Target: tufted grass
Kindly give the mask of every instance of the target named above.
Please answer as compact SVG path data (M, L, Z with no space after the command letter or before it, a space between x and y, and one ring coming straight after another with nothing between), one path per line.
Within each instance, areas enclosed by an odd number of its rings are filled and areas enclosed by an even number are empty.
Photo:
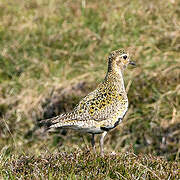
M94 1L79 0L75 1L49 0L40 1L2 0L0 4L0 114L0 176L5 179L9 178L16 179L16 177L39 178L45 177L50 179L61 177L72 179L91 177L97 173L97 178L148 179L177 179L177 171L179 167L180 139L180 29L180 4L177 0L157 1L140 1L136 0L120 1ZM39 119L51 117L66 111L70 111L82 97L95 88L98 83L104 78L107 64L106 60L109 52L119 48L128 49L132 58L137 64L137 68L128 68L124 75L126 84L129 88L128 94L130 106L123 123L107 135L105 142L105 158L95 157L88 152L90 141L89 135L84 135L71 131L60 130L60 133L48 135L43 133L36 124ZM88 169L92 169L92 174L88 175ZM64 163L73 161L71 165ZM131 147L133 152L128 152ZM110 156L115 151L116 155ZM96 137L97 142L100 137Z
M138 155L138 156L131 152L120 154L113 154L107 155L103 158L92 154L87 149L83 149L83 153L81 150L75 149L74 152L62 152L54 154L48 153L36 156L30 154L15 156L8 157L0 169L0 173L3 177L7 179L12 178L43 179L105 179L160 179L179 179L179 174L178 170L179 164L176 162L168 162L162 158L154 157L150 155Z

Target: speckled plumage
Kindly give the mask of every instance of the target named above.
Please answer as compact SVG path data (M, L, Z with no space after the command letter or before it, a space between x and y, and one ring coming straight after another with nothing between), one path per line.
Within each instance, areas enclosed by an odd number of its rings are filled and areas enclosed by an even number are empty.
M117 126L121 121L126 113L128 109L128 100L124 85L123 77L122 72L126 67L129 63L133 65L133 62L129 60L129 55L123 50L117 50L112 52L111 52L108 58L108 70L106 76L104 80L93 92L89 93L86 97L82 99L72 112L65 114L49 119L41 121L50 129L59 127L64 128L69 128L86 132L93 134L92 144L94 147L94 134L103 133L101 143L100 142L101 148L101 153L103 156L103 140L106 133L111 129Z

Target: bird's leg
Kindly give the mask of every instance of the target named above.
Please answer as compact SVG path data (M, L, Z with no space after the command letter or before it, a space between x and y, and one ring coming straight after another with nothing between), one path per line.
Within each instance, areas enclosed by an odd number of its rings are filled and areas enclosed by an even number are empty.
M101 136L100 141L100 152L101 156L104 156L104 137L105 137L107 133L108 132L104 131Z
M95 142L94 136L96 135L92 134L91 144L92 144L93 151L96 155Z

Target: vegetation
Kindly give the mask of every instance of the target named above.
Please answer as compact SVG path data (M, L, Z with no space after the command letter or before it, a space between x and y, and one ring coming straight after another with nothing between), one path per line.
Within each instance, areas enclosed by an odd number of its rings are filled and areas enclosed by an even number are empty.
M112 0L96 1L76 0L78 1L48 0L41 1L35 0L28 1L14 0L0 0L0 119L0 177L5 179L28 178L47 178L51 179L56 178L82 179L89 178L100 179L104 178L111 179L180 179L178 172L180 168L179 156L180 152L180 31L180 2L175 0L159 1L136 0L118 1ZM129 110L122 124L107 135L105 142L105 150L106 154L104 158L90 153L90 137L73 131L58 130L58 133L46 134L37 124L40 119L48 118L64 112L72 110L76 103L89 92L104 78L107 64L107 57L109 52L120 48L128 49L132 58L137 64L137 68L130 68L124 73L130 105Z
M99 156L95 156L85 149L82 150L75 150L72 152L62 152L54 154L46 153L37 157L30 155L20 155L17 159L13 157L7 159L3 165L5 167L2 171L2 176L5 178L13 178L42 179L68 179L66 178L73 179L132 179L179 179L178 168L178 163L172 162L168 162L161 158L153 157L149 155L138 155L138 156L131 152L113 155L114 154L107 155L103 158Z

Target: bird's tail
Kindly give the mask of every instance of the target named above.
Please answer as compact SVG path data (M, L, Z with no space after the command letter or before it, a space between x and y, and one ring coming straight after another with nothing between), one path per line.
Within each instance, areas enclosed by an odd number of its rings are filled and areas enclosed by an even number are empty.
M45 127L46 132L47 131L53 128L53 129L56 128L66 127L71 126L72 113L68 113L66 114L62 114L58 116L51 118L43 120L42 119L39 123L39 125Z

